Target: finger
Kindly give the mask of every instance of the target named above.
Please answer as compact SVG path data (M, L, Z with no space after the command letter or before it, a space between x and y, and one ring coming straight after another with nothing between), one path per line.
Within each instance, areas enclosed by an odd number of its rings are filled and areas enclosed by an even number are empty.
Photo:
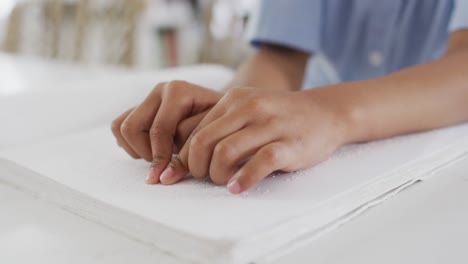
M209 173L210 164L213 152L218 142L230 135L238 131L244 127L248 120L244 118L237 118L232 115L225 115L215 120L203 128L192 137L190 143L188 157L188 168L190 169L190 173L195 177L200 178L210 176Z
M174 142L176 146L178 151L180 151L192 132L198 125L204 117L208 112L208 110L206 111L190 117L181 121L177 127L176 134L174 138Z
M226 184L238 168L240 164L255 154L259 149L268 144L278 140L278 135L270 132L275 130L262 126L249 126L223 139L215 146L209 167L209 174L214 183L221 184Z
M187 176L189 172L186 166L182 162L179 156L174 156L171 161L164 171L162 173L160 179L161 184L166 185L171 185L176 183L180 181Z
M131 157L137 159L141 158L133 149L127 142L121 133L121 126L123 122L133 110L135 108L132 108L122 114L112 122L111 127L112 132L117 141L118 145L124 149Z
M157 86L144 100L144 101L133 110L123 122L121 126L121 133L126 141L138 155L148 161L151 161L152 157L149 138L148 131L159 108L161 100L160 90Z
M172 171L166 175L161 175L161 183L166 185L173 184L179 181L186 176L190 168L188 165L189 147L190 149L191 142L194 136L207 125L221 116L223 112L222 108L217 105L209 111L198 125L192 132L185 143L177 156L175 160L177 162L171 162L170 167L172 167Z
M152 155L152 163L149 175L147 181L152 181L153 178L163 182L161 178L163 175L167 178L172 178L172 171L166 173L162 173L166 168L170 162L172 157L175 136L177 127L180 122L189 115L192 109L193 100L180 92L180 89L173 89L170 87L166 87L166 91L163 97L161 104L150 129L149 136Z
M227 186L229 191L234 194L238 194L248 189L262 179L266 177L275 171L283 169L289 163L289 153L284 143L276 142L267 145L263 147L232 177Z
M221 94L213 92L207 89L197 86L188 84L184 82L177 82L178 87L184 87L192 89L196 88L193 92L187 95L187 89L169 89L173 92L167 94L167 100L163 100L163 104L161 105L161 109L158 113L150 133L153 136L150 136L155 160L166 157L170 148L166 143L169 135L173 141L177 125L183 119L190 113L200 113L208 110L221 98ZM187 175L188 171L187 160L187 154L181 155L183 148L182 146L181 152L167 169L167 173L162 172L160 180L164 184L172 184L178 181ZM191 136L189 136L185 145L190 141ZM205 116L197 127L207 118ZM193 135L197 128L195 128L190 135ZM175 101L169 101L170 97ZM207 115L212 112L210 110Z

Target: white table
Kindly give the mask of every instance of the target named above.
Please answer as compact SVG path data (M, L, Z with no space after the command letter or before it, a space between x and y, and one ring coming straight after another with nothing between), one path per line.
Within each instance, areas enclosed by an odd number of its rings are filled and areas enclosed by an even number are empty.
M272 263L393 263L468 263L468 158L440 172L428 181L418 183L391 199L367 212L336 230L293 250L289 254L265 262ZM42 201L11 187L0 184L0 263L109 263L159 263L160 253L149 246L123 236L105 227L82 218L46 202ZM82 67L60 64L50 64L39 60L17 59L0 55L0 97L23 92L33 89L46 89L64 81L99 80L112 76L125 74L128 78L143 78L152 74L133 73L120 69L105 69L94 67Z

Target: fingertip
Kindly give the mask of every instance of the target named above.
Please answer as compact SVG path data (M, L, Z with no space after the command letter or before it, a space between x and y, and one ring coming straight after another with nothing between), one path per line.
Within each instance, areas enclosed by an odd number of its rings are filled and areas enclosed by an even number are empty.
M146 179L146 183L151 185L156 184L160 182L160 178L161 170L156 167L154 167L152 166L149 171L148 175Z
M238 171L230 180L227 185L227 189L233 194L240 194L244 189L241 184L240 179L241 179L241 175Z
M181 171L177 171L173 166L168 166L162 173L160 178L160 182L164 185L170 185L174 184L178 182L184 177L185 177L185 173Z
M231 192L233 194L240 194L242 192L242 188L239 183L238 180L233 180L228 183L227 187L230 193Z
M165 185L167 185L171 184L175 177L175 174L173 169L169 166L162 172L160 179L161 183Z
M153 159L148 161L151 162L151 167L150 167L148 175L146 179L146 183L149 184L155 184L160 183L160 178L162 173L167 166L168 162L170 161L165 161L158 159Z

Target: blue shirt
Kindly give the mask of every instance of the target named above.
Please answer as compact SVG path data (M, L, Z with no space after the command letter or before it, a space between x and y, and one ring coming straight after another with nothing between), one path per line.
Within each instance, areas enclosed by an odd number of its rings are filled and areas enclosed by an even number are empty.
M249 38L252 44L257 46L267 42L301 50L313 54L309 67L305 85L308 87L343 81L369 79L384 75L409 66L430 61L442 55L446 48L450 32L468 27L468 0L261 0L249 28Z

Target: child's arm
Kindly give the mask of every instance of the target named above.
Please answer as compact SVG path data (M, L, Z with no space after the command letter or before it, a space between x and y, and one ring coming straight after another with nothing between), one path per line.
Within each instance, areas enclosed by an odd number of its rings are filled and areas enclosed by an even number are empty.
M326 158L339 146L353 142L374 140L406 133L431 129L461 123L468 120L468 31L459 31L451 36L449 51L441 58L429 63L412 67L390 75L372 80L346 83L299 92L253 89L233 89L221 99L196 128L182 150L179 156L163 174L161 180L166 184L177 182L189 169L192 174L199 177L210 175L215 182L221 184L229 182L231 192L238 193L247 189L260 180L276 170L290 171L308 167ZM238 164L251 156L251 158L242 168L237 169Z
M236 87L252 87L266 89L273 89L288 90L292 91L301 89L307 63L310 55L304 52L287 48L271 45L263 45L238 69L236 74L232 81L227 85L226 90Z
M448 50L444 56L430 63L414 66L386 76L372 80L352 83L347 83L326 89L321 92L335 98L335 102L345 108L349 115L348 119L350 123L348 141L352 142L373 140L407 133L432 129L464 122L468 120L468 30L452 33ZM342 85L344 89L340 89Z

